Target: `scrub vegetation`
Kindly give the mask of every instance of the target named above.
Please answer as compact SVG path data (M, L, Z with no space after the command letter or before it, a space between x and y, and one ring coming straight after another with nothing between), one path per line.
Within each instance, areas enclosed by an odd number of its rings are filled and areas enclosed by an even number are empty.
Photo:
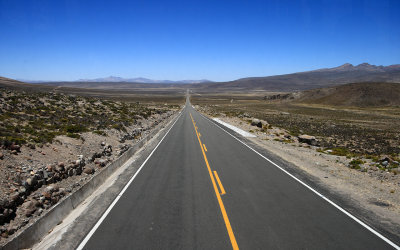
M8 147L14 144L41 144L49 142L51 143L56 136L61 135L66 135L73 138L80 138L80 133L87 132L93 132L100 135L105 135L107 130L113 128L119 130L124 131L126 127L134 124L142 118L146 119L153 114L161 114L167 112L171 107L167 106L163 106L155 108L135 102L131 102L101 99L93 97L84 97L80 96L55 93L29 93L22 91L0 89L0 142L1 146Z

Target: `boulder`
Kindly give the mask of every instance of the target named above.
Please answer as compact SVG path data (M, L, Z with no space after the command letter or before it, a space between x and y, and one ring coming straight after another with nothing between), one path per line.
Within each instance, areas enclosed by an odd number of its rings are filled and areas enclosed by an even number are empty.
M105 159L100 159L99 162L99 166L103 167L106 166L107 162L107 160Z
M15 233L18 229L18 227L14 225L9 225L7 229L8 236L9 235L11 235Z
M74 175L81 175L83 170L84 169L80 166L79 166L75 169L74 170Z
M97 158L100 158L102 155L102 153L96 152L92 155L91 160L92 161L93 161Z
M50 193L58 191L58 187L55 185L50 185L46 187L45 190L46 191L50 192Z
M25 203L24 203L23 207L25 216L29 217L35 212L37 208L40 204L39 202L35 200L30 200L32 201L29 201Z
M318 145L318 141L317 140L314 136L306 135L302 135L298 136L298 138L299 142L308 144L309 145L315 146Z
M258 119L252 119L251 124L252 126L256 126L260 128L262 127L262 122Z
M10 150L14 150L18 152L20 152L20 146L13 143L13 144L10 145Z
M58 164L55 168L56 172L60 173L64 171L65 167L65 164L62 162L58 163Z
M36 176L32 176L34 177L28 178L26 180L27 185L29 185L31 187L36 185L37 184L37 180Z
M94 173L94 169L91 167L85 167L83 171L84 173L90 175L88 174L93 174Z

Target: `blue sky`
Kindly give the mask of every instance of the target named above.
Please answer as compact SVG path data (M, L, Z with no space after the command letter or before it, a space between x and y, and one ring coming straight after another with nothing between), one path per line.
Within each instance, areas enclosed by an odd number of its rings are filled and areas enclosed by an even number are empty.
M337 66L347 62L354 64L365 62L380 65L400 64L400 1L379 0L375 1L305 1L249 1L222 0L180 1L120 1L34 0L30 1L0 0L0 75L12 78L38 80L71 80L102 77L111 75L125 77L145 77L155 79L207 79L221 81L251 76L264 76Z

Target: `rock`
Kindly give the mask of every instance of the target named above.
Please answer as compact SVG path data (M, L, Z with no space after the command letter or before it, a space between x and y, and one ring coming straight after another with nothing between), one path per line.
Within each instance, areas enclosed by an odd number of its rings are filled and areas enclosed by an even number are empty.
M65 170L65 166L63 162L62 162L58 163L58 164L55 168L56 172L60 173L64 171Z
M84 173L90 175L88 174L93 174L95 172L93 168L91 167L85 167L83 171Z
M101 146L105 146L106 144L103 140L101 143Z
M43 170L39 170L36 172L36 176L39 180L40 179L44 178L44 171Z
M100 159L99 162L99 166L103 167L106 166L107 162L108 161L104 159Z
M111 156L112 152L112 146L110 145L105 145L107 146L104 146L102 155L103 154L105 156Z
M119 155L121 155L125 152L130 148L130 146L126 144L121 145L118 147L120 148L119 151L120 149Z
M35 176L34 176L30 178L27 178L26 181L27 185L29 185L31 187L36 185L37 184L37 180Z
M41 171L43 172L43 178L45 179L49 178L49 173L45 170Z
M58 186L54 185L50 185L46 187L46 191L51 192L49 193L56 192L58 191Z
M32 201L27 201L27 202L23 204L24 212L24 214L28 217L29 217L35 212L37 208L40 204L39 202L35 200L30 200Z
M299 137L298 135L299 142L308 144L309 145L315 146L318 145L318 141L317 140L314 136L306 135L300 135Z
M260 128L262 127L262 122L258 119L252 119L251 124L252 126L256 126Z
M48 172L52 172L53 168L53 166L51 165L47 165L46 167Z
M14 225L9 225L9 228L8 226L7 231L8 235L11 235L15 233L18 229L18 227Z
M8 208L9 209L4 209L3 214L5 218L6 218L12 215L14 211L12 209Z
M19 154L18 153L16 150L12 150L11 153L15 155Z
M0 225L3 225L5 223L6 217L5 215L0 213Z
M46 190L42 192L43 197L48 200L52 199L51 198L51 192L50 192Z
M0 160L3 160L4 156L4 154L0 152Z
M14 150L18 152L20 152L20 146L13 143L13 144L10 145L10 150L14 151Z
M75 169L74 170L74 175L81 175L82 173L82 169L84 169L80 166Z
M100 158L102 155L102 153L96 152L92 155L91 160L92 161L93 161L97 158Z
M381 162L381 165L385 167L387 167L389 163L389 162L385 160L386 161Z
M21 187L19 190L19 192L18 192L20 197L23 197L26 193L27 191L25 187Z

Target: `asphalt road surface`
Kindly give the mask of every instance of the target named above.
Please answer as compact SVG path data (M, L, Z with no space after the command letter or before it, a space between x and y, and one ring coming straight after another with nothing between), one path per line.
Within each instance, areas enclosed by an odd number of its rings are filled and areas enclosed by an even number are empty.
M253 249L392 249L396 247L358 222L246 146L201 115L187 102L182 114L116 203L106 213L96 227L86 237L80 246L86 249Z

